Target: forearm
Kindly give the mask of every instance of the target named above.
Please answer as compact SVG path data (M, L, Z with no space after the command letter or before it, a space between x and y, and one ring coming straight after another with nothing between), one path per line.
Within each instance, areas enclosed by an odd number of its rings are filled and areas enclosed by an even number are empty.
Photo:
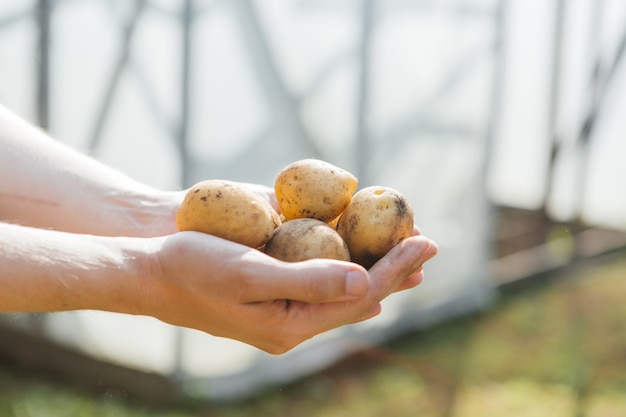
M141 302L144 291L145 268L149 258L148 240L144 239L102 237L67 233L0 223L0 311L6 312L43 312L85 309L92 309L130 313L136 313L141 310Z
M33 226L75 232L102 235L153 236L174 232L175 211L181 198L180 193L159 191L133 180L119 172L62 144L0 107L0 221L12 222Z

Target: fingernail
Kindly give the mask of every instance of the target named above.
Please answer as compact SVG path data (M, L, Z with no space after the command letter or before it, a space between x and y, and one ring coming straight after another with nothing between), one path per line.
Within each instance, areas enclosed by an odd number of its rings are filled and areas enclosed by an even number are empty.
M359 297L363 296L367 292L369 285L369 281L367 275L364 271L356 270L350 270L346 275L346 286L345 290L347 296L354 297Z

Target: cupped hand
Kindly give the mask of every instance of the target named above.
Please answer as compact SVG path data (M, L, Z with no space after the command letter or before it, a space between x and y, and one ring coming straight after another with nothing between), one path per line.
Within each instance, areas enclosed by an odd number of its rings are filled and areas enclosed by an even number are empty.
M380 302L391 293L413 287L422 280L422 264L436 254L438 248L434 242L417 234L401 242L368 271L355 263L318 259L295 263L286 263L270 257L260 251L212 236L195 232L182 232L158 239L145 280L144 311L148 314L175 325L197 329L216 336L238 340L273 354L283 353L318 334L340 326L371 318L380 312Z

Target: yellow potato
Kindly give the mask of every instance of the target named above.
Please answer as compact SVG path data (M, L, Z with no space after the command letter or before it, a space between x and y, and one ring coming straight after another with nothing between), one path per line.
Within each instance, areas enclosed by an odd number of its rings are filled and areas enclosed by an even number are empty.
M334 229L336 229L337 224L340 217L340 215L339 215L332 220L326 223L330 224L328 225Z
M213 235L255 248L259 248L270 239L275 229L281 222L278 214L267 201L249 189L238 183L224 180L205 180L196 184L189 189L177 212L176 223L179 231L197 231Z
M350 254L346 244L335 230L326 223L317 219L301 218L288 221L278 227L264 249L265 253L278 259L289 262L295 262L317 258L337 259L350 262Z
M339 216L349 202L357 187L357 178L349 172L324 161L313 159L306 159L290 163L279 173L275 181L275 192L280 210L287 220L298 218L313 218L328 222Z
M342 214L337 224L337 231L347 244L352 257L352 261L369 268L402 240L412 235L414 224L414 217L413 210L404 196L392 188L380 186L365 187L356 193Z

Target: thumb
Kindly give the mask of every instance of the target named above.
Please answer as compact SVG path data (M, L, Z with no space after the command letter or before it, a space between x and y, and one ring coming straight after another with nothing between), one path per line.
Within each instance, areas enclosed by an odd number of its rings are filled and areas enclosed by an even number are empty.
M267 274L261 273L259 285L249 295L255 299L250 301L267 301L281 299L285 299L310 303L320 303L352 300L362 297L369 291L369 276L367 271L359 265L347 262L323 259L314 259L305 261L292 263L282 262L280 267L268 269Z

